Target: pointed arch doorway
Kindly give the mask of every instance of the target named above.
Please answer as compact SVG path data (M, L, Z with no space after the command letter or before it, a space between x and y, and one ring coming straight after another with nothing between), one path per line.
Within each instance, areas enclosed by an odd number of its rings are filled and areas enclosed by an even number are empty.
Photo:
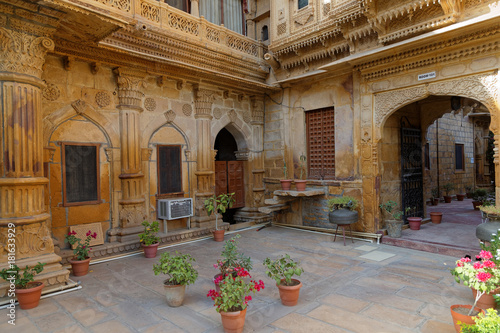
M236 141L232 134L224 127L218 134L215 141L214 148L217 152L215 160L215 194L218 195L225 193L235 193L235 202L230 210L224 215L224 220L228 222L233 222L233 216L237 209L245 206L244 175L244 161L238 161L235 152L238 151L238 146Z

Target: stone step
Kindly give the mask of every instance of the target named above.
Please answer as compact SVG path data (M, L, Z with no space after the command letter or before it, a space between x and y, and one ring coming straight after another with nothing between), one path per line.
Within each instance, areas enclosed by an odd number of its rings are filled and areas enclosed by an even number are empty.
M267 214L271 214L271 213L287 209L291 208L289 207L291 206L284 204L277 204L275 205L267 206L263 207L259 207L259 212Z

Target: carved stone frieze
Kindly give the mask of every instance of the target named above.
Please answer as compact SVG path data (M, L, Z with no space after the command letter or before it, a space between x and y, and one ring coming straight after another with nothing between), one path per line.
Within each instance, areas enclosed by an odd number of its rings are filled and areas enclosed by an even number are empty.
M48 51L52 51L55 45L52 39L45 37L38 37L0 27L0 72L10 72L31 75L40 78L42 73L42 67L45 61L45 56Z
M144 108L149 111L151 111L151 112L156 110L156 105L157 107L156 101L152 98L146 98L144 102Z
M176 116L176 114L173 110L169 110L165 112L164 111L164 115L166 119L167 123L172 123L174 120Z
M56 84L48 83L44 89L42 91L42 97L47 100L49 101L53 101L57 100L60 96L60 91Z
M222 117L222 110L219 108L214 108L213 113L214 118L218 120L219 119Z
M192 115L192 105L190 104L184 104L182 107L183 114L188 117Z
M53 253L54 247L50 232L45 222L41 223L36 223L23 226L18 226L16 232L16 250L23 258L39 255L45 253Z

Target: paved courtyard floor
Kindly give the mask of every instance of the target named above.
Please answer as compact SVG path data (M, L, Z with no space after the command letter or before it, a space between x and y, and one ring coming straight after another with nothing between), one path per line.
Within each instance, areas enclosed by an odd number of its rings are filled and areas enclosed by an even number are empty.
M472 304L471 290L455 282L449 271L457 258L357 240L344 246L341 238L334 243L333 236L277 227L269 227L258 231L252 229L241 231L240 248L253 262L252 276L265 282L266 288L254 295L249 304L244 332L348 332L377 333L432 332L441 333L454 332L449 307L454 304ZM207 239L160 250L188 253L195 257L199 276L195 284L188 287L183 307L171 308L166 304L162 286L163 276L154 276L152 266L159 259L145 259L142 254L92 265L88 275L80 278L71 277L81 282L82 289L43 299L37 308L30 310L17 310L16 326L7 324L7 310L0 310L0 332L103 332L107 333L148 332L223 332L219 315L206 295L213 286L212 278L218 271L212 266L220 256L223 244ZM281 306L277 289L272 280L266 277L262 261L267 257L275 257L287 253L301 262L305 272L300 278L303 284L298 305L294 307Z

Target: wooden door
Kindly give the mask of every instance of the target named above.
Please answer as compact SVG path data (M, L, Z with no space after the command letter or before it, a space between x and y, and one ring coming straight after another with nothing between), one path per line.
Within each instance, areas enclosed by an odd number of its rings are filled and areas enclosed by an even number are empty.
M228 193L235 193L235 202L232 208L240 208L245 206L244 180L243 161L227 161L228 175Z
M215 161L215 193L217 196L221 194L227 193L227 162L225 161Z

